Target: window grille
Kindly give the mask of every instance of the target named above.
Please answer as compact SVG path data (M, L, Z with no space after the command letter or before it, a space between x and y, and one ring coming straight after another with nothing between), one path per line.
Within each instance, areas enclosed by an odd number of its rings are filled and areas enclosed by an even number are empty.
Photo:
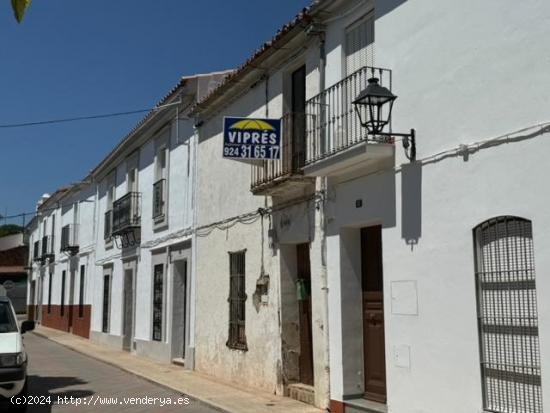
M488 411L498 413L542 413L542 406L540 360L533 243L531 221L514 217L499 217L485 222L474 229L479 338L484 407Z
M102 330L105 334L109 332L109 315L110 285L110 275L105 273L104 277L103 292L103 297Z
M104 240L107 241L111 239L112 235L112 210L110 210L105 213L104 226Z
M156 219L162 218L165 214L165 208L166 188L165 190L166 184L166 179L161 179L155 183L154 182L153 189L153 218Z
M230 263L230 281L229 308L229 337L227 343L228 347L241 350L247 350L245 330L245 303L247 298L245 290L245 251L229 253Z
M61 316L64 316L65 302L65 286L66 276L66 272L64 269L62 272L62 276L61 295L61 309L60 307Z
M84 298L85 276L85 265L81 265L80 270L80 274L79 295L79 318L82 318L84 313Z
M164 292L163 285L163 264L158 264L154 266L153 305L153 340L158 341L162 341L163 308L163 296Z

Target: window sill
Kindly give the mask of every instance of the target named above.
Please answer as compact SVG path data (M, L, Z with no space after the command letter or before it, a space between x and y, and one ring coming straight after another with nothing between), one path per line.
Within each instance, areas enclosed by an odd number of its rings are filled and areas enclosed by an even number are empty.
M168 228L168 221L166 215L163 215L156 218L153 218L153 231L157 231L164 230Z
M226 345L230 350L234 350L243 352L247 352L248 350L247 344L232 344L226 343Z

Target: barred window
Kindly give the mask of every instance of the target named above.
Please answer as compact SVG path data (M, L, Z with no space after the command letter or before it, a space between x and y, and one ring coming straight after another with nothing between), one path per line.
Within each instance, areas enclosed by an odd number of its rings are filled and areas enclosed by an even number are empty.
M163 312L163 297L164 293L163 282L163 271L164 267L163 264L158 264L154 266L153 294L153 340L158 341L162 341Z
M109 332L109 328L110 296L110 277L109 273L104 275L103 294L103 303L102 326L102 330L105 334Z
M227 346L234 349L243 350L247 350L245 330L245 303L247 298L245 290L245 255L246 251L229 253L230 279L229 308L229 337L227 342Z
M484 410L499 413L542 413L542 404L537 305L536 299L534 257L531 222L521 218L506 216L486 221L474 229L476 276L482 381Z

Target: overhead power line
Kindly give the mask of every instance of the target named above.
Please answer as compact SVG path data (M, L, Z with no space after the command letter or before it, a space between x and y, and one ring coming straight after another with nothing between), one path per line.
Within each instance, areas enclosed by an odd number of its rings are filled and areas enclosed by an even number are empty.
M6 124L0 124L0 128L4 129L11 128L18 128L54 124L65 123L78 121L99 119L116 117L125 116L142 113L148 112L158 108L150 108L148 109L142 109L130 111L109 113L75 117L67 118L45 120L41 121Z

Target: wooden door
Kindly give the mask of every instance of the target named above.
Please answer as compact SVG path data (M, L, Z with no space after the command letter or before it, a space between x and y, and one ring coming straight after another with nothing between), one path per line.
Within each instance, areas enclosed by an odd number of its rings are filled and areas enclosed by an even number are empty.
M124 272L124 302L123 321L123 350L127 351L131 351L133 327L133 303L134 299L133 288L133 269L126 269Z
M309 385L314 385L313 366L312 339L312 320L311 297L311 279L309 249L309 244L301 244L297 246L297 269L299 308L300 338L300 355L299 360L300 382Z
M68 307L69 315L69 330L72 334L73 330L74 312L74 298L75 276L75 271L73 268L70 272L70 276L69 297L69 303Z
M382 403L386 401L385 341L384 322L383 289L382 249L381 234L381 226L376 226L361 229L362 270L363 302L363 330L365 398Z

